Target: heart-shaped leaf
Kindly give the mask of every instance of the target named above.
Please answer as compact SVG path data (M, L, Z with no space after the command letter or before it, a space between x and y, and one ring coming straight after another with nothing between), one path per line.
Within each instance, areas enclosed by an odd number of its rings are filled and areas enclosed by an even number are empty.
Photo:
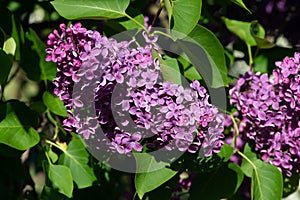
M182 36L180 33L179 35L175 34L174 36L180 38L184 37L185 36L191 32L197 24L201 16L202 0L177 0L175 1L171 1L167 2L167 10L170 14L171 11L171 18L169 18L170 28L175 31L182 33ZM172 9L170 9L170 4L171 6Z
M84 145L80 139L73 139L69 144L67 148L64 152L61 157L63 164L69 167L72 173L73 178L79 189L80 188L85 188L91 186L92 184L96 179L92 169L88 165L89 155L86 150Z
M38 132L32 127L38 125L38 119L35 113L31 110L23 103L14 101L3 104L0 105L0 114L1 112L0 121L0 142L19 150L25 150L35 145L39 142L40 138Z

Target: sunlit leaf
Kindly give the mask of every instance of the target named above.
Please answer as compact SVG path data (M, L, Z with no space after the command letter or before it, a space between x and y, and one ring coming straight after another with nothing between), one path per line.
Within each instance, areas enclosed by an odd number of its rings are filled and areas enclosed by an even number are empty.
M0 107L1 114L0 118L0 143L2 143L19 150L25 150L35 145L39 142L40 138L38 133L33 127L37 125L38 121L36 114L32 111L23 103L15 101L13 101L5 104L1 104Z
M43 95L43 101L45 105L49 108L49 110L55 114L65 117L68 117L65 106L64 105L62 101L57 97L55 97L50 93L46 91L45 91Z
M251 46L256 46L256 42L254 38L252 36L250 31L251 25L251 23L250 22L246 22L230 19L224 17L222 18L225 24L229 31L230 31L237 36L247 44Z
M168 81L173 83L181 85L182 84L181 80L181 76L179 67L176 59L170 58L165 59L165 60L158 56L156 57L159 59L160 67L163 77L164 81Z
M51 3L60 15L68 19L111 19L120 18L126 16L126 15L125 11L128 6L130 1L128 0L56 0L51 2Z
M263 27L256 21L252 21L250 25L250 31L252 36L255 40L258 47L258 48L263 49L267 49L272 48L276 45L273 43L272 43L264 38L265 36L265 31Z
M283 188L283 181L281 172L276 167L265 162L255 157L257 156L252 151L247 143L244 150L244 155L249 159L243 159L244 164L242 162L242 169L245 174L251 175L252 180L251 183L251 194L253 200L268 200L270 199L279 200L282 198ZM252 173L247 172L252 169ZM244 165L247 161L248 165Z
M73 187L73 181L71 172L69 168L65 166L61 165L56 165L50 164L49 167L49 173L48 171L49 178L53 184L58 190L61 193L65 195L70 198L72 197Z
M16 43L14 39L14 38L11 37L9 38L4 42L3 49L7 54L10 54L14 56L16 51Z
M145 193L149 192L157 188L170 179L174 176L177 172L167 168L163 167L166 164L162 163L158 163L153 156L152 156L148 154L145 153L141 154L136 154L135 156L137 163L137 171L144 171L144 173L137 173L135 177L135 185L138 196L142 199Z
M242 0L231 0L232 2L243 8L249 12L250 13L252 12L247 8Z
M91 167L88 166L89 155L86 150L81 140L77 139L73 139L69 144L66 150L62 155L63 164L69 167L72 173L73 178L79 189L80 188L85 188L91 186L96 179L96 178L93 171Z
M128 9L127 11L130 16L132 16L133 19L137 21L142 25L144 25L144 17L142 13L138 10L132 9ZM141 27L136 24L136 23L129 19L127 19L119 22L122 26L126 28L126 30L129 30L141 28Z
M174 35L179 38L183 37L191 32L197 24L200 18L202 5L202 0L177 0L175 1L171 1L171 5L172 9L171 13L172 17L168 19L170 23L170 28L183 34L184 35ZM170 6L167 2L168 10L169 12L170 10Z

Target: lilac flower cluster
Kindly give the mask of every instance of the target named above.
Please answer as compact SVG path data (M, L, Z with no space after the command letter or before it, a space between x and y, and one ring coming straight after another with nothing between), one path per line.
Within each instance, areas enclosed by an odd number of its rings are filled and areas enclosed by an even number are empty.
M142 151L143 144L154 150L161 148L169 150L177 149L194 153L200 151L205 156L209 156L214 152L218 152L223 144L223 127L222 123L223 117L214 106L209 103L209 96L203 86L197 81L192 82L188 88L169 82L164 82L160 73L160 68L158 60L152 58L152 50L158 48L155 44L157 37L151 37L143 33L146 43L145 47L132 47L135 41L118 41L101 36L98 32L87 30L78 24L68 27L61 25L62 35L55 30L49 37L46 60L56 62L58 66L57 77L54 82L57 87L55 93L64 101L70 117L64 121L64 125L67 130L72 130L83 136L84 139L97 141L96 148L105 148L111 151L125 154L133 151ZM101 137L97 130L100 125L105 137Z
M46 61L51 61L57 64L57 69L58 69L54 83L56 86L54 93L63 101L67 108L71 108L72 101L71 100L72 93L75 74L79 69L82 63L82 59L89 53L90 49L96 45L95 42L100 42L102 36L100 36L99 32L95 31L88 30L79 23L75 23L77 24L72 24L67 28L65 24L60 24L60 31L56 30L49 34L47 44L48 48L46 50L47 55L46 57Z
M230 91L231 98L230 103L235 105L242 117L239 129L241 134L245 134L248 140L254 144L254 148L261 156L261 158L267 162L276 166L288 176L291 176L291 171L300 172L300 82L300 53L295 53L294 57L287 57L283 60L275 63L277 67L273 72L273 75L270 79L267 74L247 72L245 75L240 77L236 85Z

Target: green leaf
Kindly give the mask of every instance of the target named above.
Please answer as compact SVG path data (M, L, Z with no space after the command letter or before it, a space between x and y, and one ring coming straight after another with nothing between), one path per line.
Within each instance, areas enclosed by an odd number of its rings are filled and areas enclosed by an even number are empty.
M244 152L245 156L247 156L252 162L255 166L259 167L263 165L263 161L257 158L256 154L253 152L252 152L250 147L249 144L246 144L244 148ZM253 166L245 159L242 160L241 168L245 175L251 178L253 174Z
M197 24L201 16L202 0L178 0L174 1L170 1L172 2L172 9L171 13L173 18L169 18L170 26L171 30L177 31L183 34L184 35L175 35L175 37L181 38L181 37L186 35L190 33L194 28ZM170 7L167 2L168 10L169 12L169 8Z
M221 167L217 169L217 170L210 173L204 172L206 173L197 174L197 175L193 180L193 182L190 189L190 199L193 200L198 200L200 196L202 198L200 199L205 199L214 200L227 198L231 196L234 192L237 184L238 177L236 173L231 169L230 169L226 166L221 166Z
M222 159L223 157L225 162L229 160L229 159L233 153L234 152L234 148L231 146L227 144L224 144L219 153L218 154Z
M182 48L184 53L186 54L187 58L183 56L185 59L190 61L200 73L202 77L205 81L208 86L216 88L228 85L227 80L227 69L225 59L225 55L223 47L219 41L213 33L207 29L203 27L198 25L194 29L188 36L190 37L185 38L179 42Z
M155 189L173 177L177 172L170 169L166 168L167 163L159 162L157 162L153 156L149 154L145 153L137 153L139 154L134 154L136 161L136 166L137 172L135 178L135 184L136 190L141 200L144 195L144 194ZM141 173L138 172L143 172Z
M156 163L155 158L148 154L144 153L140 154L135 154L135 156L137 163L137 171L146 171L143 173L137 173L135 177L135 185L138 196L142 199L145 193L149 192L157 188L170 179L174 176L177 172L170 169L164 167L162 168L165 164L161 163Z
M0 64L1 68L0 79L0 85L4 86L6 82L11 70L12 65L12 61L6 53L1 49L0 50Z
M2 143L19 150L25 150L36 145L40 141L39 133L32 127L38 125L38 119L35 113L32 111L23 103L14 101L4 104L0 104L0 109L1 113L0 120L1 120L0 125L0 143Z
M4 43L3 48L3 50L8 54L10 54L14 56L16 51L16 43L13 37L8 38Z
M177 172L167 168L161 168L161 169L154 171L146 173L137 173L135 176L135 185L137 193L140 199L142 199L145 193L149 192L157 188L170 179L174 176L175 176Z
M146 173L158 170L164 168L170 164L162 162L157 162L153 156L147 153L135 153L134 155L136 162L136 172L139 173Z
M254 58L254 64L253 69L256 71L254 72L268 73L269 61L267 57L265 55L261 54Z
M282 175L278 169L275 166L265 163L263 165L254 169L253 170L252 182L251 187L252 199L255 200L270 200L268 199L277 200L281 200L282 196L283 188L283 184Z
M84 188L91 186L96 179L92 169L88 165L89 155L86 150L84 145L81 140L77 139L73 139L69 144L66 151L65 150L63 154L62 155L63 164L69 167L72 173L74 180L77 185L79 189Z
M242 0L231 0L232 2L243 8L249 12L251 14L252 13L245 5Z
M168 57L164 60L158 56L160 64L160 68L164 79L164 81L168 81L173 83L181 85L182 84L181 80L181 76L179 66L176 59Z
M276 45L272 43L265 39L264 40L265 35L265 31L264 28L256 21L252 21L250 25L250 31L252 36L255 40L258 47L258 48L263 49L267 49L272 48Z
M65 166L61 165L56 165L50 164L49 167L49 178L52 182L55 187L58 188L59 192L65 195L70 198L72 197L73 187L73 181L71 172L69 168Z
M57 97L55 97L50 93L46 91L45 91L43 95L43 101L45 105L46 105L49 110L55 114L60 115L58 116L68 117L65 106L64 105L62 101Z
M50 149L49 148L48 154L53 164L54 163L58 160L58 155Z
M51 2L51 3L59 14L69 20L76 19L113 19L120 18L126 16L125 11L129 4L130 0L56 0Z
M171 19L173 14L173 10L171 2L171 0L164 0L164 5L167 11L169 21L170 23L170 19Z
M233 193L235 194L241 185L244 179L244 174L239 165L238 165L234 163L229 163L228 166L228 168L236 172L237 176L237 181L235 189Z
M178 60L180 67L181 65L184 72L184 77L185 77L191 81L196 80L200 80L202 79L199 73L195 67L196 66L194 66L189 62L187 60L180 56L177 60Z
M18 60L18 62L21 58L22 49L25 41L25 38L23 29L19 21L12 15L11 17L12 21L12 29L11 36L13 37L16 44L16 49L14 54L15 58L15 60Z
M128 14L133 17L133 19L137 21L141 24L144 25L144 17L142 13L138 10L136 10L131 8L127 10ZM131 20L126 19L124 22L124 20L119 22L125 29L126 27L126 30L129 30L141 28L141 27L136 24L136 23Z
M256 46L257 44L251 33L250 28L251 30L251 23L234 20L223 17L223 21L224 21L227 28L227 29L237 36L247 44L251 46ZM260 31L262 30L260 29L259 29Z
M250 167L242 163L242 167L241 167L245 174L245 166L251 170L252 170L251 176L252 180L251 185L251 189L252 199L255 200L268 200L270 199L279 200L282 198L283 190L283 180L281 172L275 166L268 164L261 160L257 158L256 157L255 153L251 152L251 149L248 144L245 147L244 154L245 158L244 156L243 162L248 162L250 166Z
M36 64L39 66L34 66L39 69L39 80L47 80L51 81L55 78L57 70L57 69L54 63L50 62L47 62L45 59L46 55L45 48L46 50L46 45L41 41L39 37L33 29L28 29L30 30L26 33L26 37L30 42L31 40L32 44L31 49L35 51L35 52L38 56L38 61ZM34 71L38 70L36 69L33 70L32 67L30 71L26 71L27 73L27 75L33 71Z

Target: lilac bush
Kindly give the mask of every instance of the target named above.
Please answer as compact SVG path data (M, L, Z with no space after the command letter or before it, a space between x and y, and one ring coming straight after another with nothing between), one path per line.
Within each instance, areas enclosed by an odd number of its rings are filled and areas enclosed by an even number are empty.
M299 81L300 53L293 53L299 50L299 0L240 0L236 1L168 0L92 0L88 1L68 0L34 1L2 1L0 5L1 18L0 24L0 158L2 162L0 173L0 195L2 199L105 199L179 199L280 199L296 191L299 186L300 165Z

